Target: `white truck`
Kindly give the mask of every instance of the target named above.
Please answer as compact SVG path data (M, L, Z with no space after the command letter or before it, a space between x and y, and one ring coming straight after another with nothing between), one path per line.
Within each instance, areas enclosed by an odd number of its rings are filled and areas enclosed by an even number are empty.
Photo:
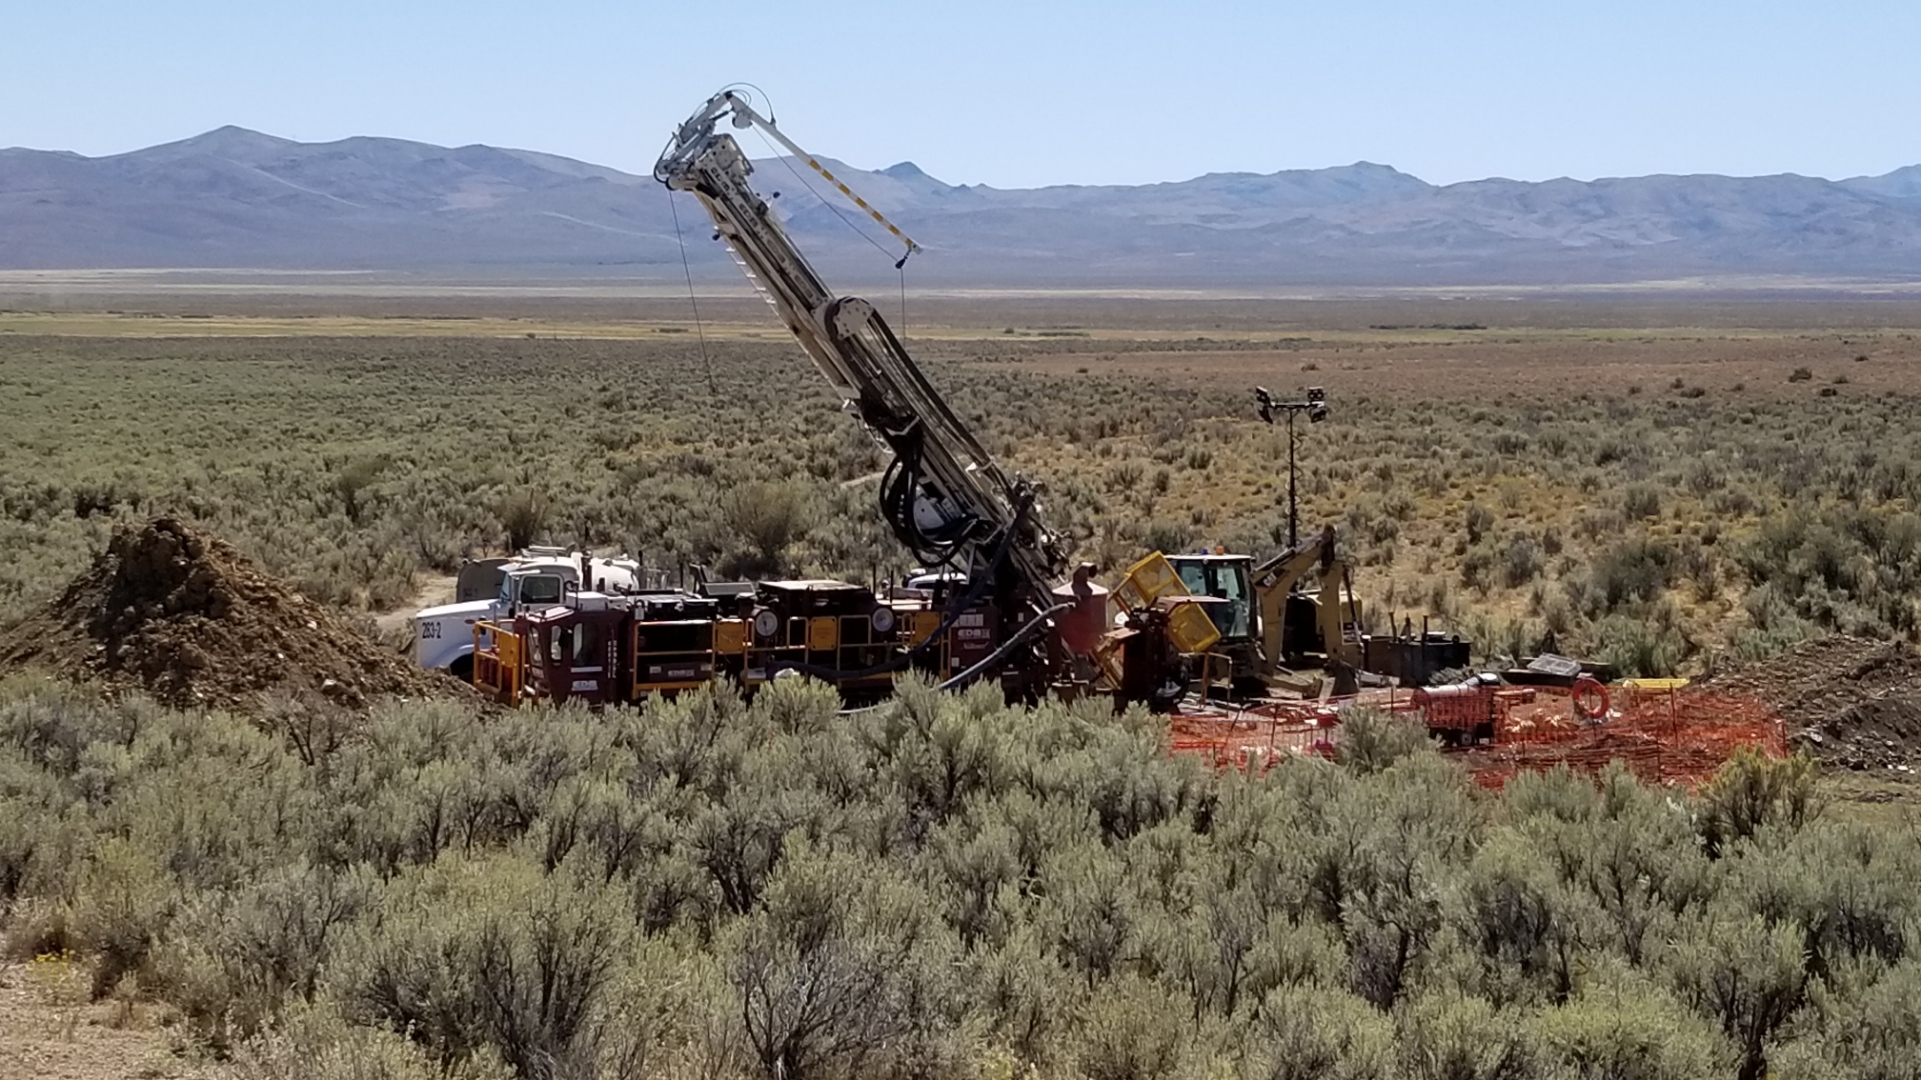
M535 547L507 559L491 559L467 563L457 579L455 603L422 609L412 617L415 658L421 668L443 671L462 680L471 680L475 648L474 627L478 622L511 618L523 610L561 604L581 591L617 595L647 591L646 578L663 572L644 569L638 561L627 557L605 557L553 547Z

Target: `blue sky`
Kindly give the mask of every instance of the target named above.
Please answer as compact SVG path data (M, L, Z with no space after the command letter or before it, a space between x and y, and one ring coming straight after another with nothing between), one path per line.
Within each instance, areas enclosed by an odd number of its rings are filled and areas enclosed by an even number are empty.
M808 149L870 168L910 159L946 181L1008 185L1172 181L1211 171L1265 171L1376 160L1440 183L1495 175L1531 179L1673 172L1874 174L1921 161L1921 3L1832 0L1805 3L1611 0L1578 4L1500 0L1144 3L1138 2L727 3L285 2L16 0L0 24L0 145L115 153L233 123L307 141L362 134L527 147L645 172L669 129L719 85L745 79L766 88L784 129Z

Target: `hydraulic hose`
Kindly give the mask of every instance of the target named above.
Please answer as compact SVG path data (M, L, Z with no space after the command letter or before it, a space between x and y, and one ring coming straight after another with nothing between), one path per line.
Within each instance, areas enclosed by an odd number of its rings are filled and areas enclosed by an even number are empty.
M1075 606L1075 601L1056 604L1043 611L1020 629L990 655L964 671L939 684L938 689L945 690L954 689L964 686L980 673L1001 660L1017 645L1021 643L1054 616Z
M1026 513L1023 506L1005 531L985 572L976 577L961 596L950 602L949 609L942 621L925 639L902 654L878 665L852 671L827 668L800 661L774 660L768 666L774 670L792 670L829 681L869 677L902 669L916 657L930 648L979 600L1003 564ZM990 656L989 660L998 660L1007 650L1005 645ZM1057 608L1052 608L1041 616L1043 620L1052 615ZM1034 624L1030 622L1012 641Z

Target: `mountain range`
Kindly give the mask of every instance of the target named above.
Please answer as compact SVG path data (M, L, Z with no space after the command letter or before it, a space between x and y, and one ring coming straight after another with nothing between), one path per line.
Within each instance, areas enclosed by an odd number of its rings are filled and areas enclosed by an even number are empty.
M927 248L913 263L916 284L1426 284L1611 282L1693 275L1793 275L1870 280L1921 279L1921 165L1842 181L1797 176L1672 175L1536 182L1494 179L1437 186L1376 163L1272 173L1218 173L1173 183L1009 189L943 183L908 162L872 172L822 161ZM232 126L187 139L105 158L19 148L0 150L0 269L167 268L353 269L543 276L589 273L660 277L680 274L683 248L704 273L724 259L697 204L681 195L676 208L652 178L534 151L475 145L453 148L375 136L305 144ZM892 277L891 261L853 230L865 218L822 202L820 178L778 158L757 161L757 177L808 256L823 268Z

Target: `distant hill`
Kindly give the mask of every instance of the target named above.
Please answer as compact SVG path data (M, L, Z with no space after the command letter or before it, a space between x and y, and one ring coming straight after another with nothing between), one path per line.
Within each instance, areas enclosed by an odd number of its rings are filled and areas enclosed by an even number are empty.
M914 266L918 283L1021 284L1058 283L1220 284L1601 282L1681 275L1784 274L1921 279L1921 165L1863 178L1668 176L1533 183L1494 179L1438 187L1376 163L1262 174L1211 174L1171 184L1004 189L943 183L908 162L870 173L835 162L831 166L929 250ZM19 149L0 150L0 268L221 267L410 270L552 275L613 269L652 277L679 271L680 245L666 194L652 179L548 154L476 145L454 148L370 136L312 145L227 126L190 139L108 157ZM815 195L821 180L778 159L758 163L760 181L810 257L824 267L874 269L881 258ZM697 206L686 200L679 218L690 256L705 266L723 259Z

